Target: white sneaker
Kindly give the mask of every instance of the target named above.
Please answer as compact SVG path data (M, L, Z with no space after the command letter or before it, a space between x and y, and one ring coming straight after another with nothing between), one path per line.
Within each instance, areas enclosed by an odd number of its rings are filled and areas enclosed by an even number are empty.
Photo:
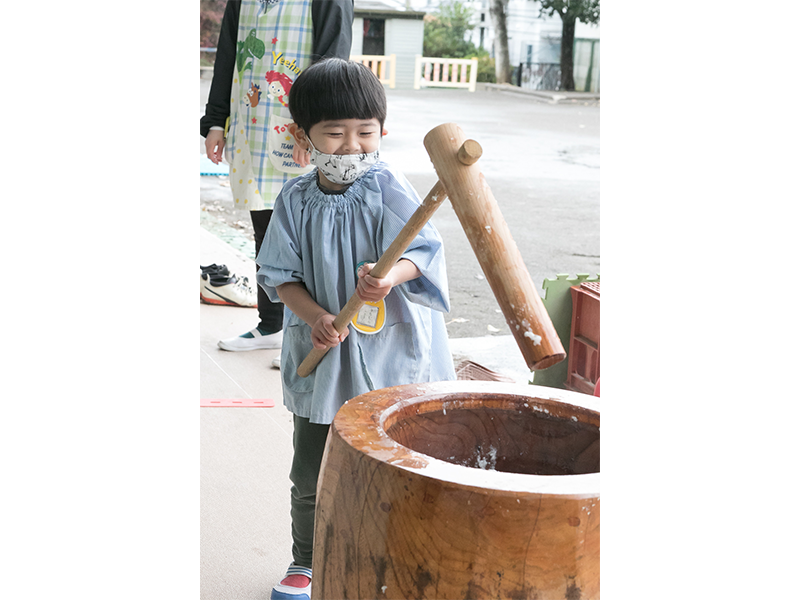
M239 336L219 341L218 345L221 349L231 351L245 351L261 349L276 349L281 348L283 334L282 330L272 334L264 335L256 328L248 332Z
M236 276L217 278L204 273L202 276L201 301L209 304L250 307L257 307L257 293L250 285L247 278Z
M275 358L271 361L272 368L273 367L277 369L280 369L280 364L281 364L280 360L280 356L279 356Z
M200 265L201 274L200 279L200 283L201 303L203 300L202 293L206 280L210 278L230 277L231 274L226 265L210 264L212 265L204 266Z

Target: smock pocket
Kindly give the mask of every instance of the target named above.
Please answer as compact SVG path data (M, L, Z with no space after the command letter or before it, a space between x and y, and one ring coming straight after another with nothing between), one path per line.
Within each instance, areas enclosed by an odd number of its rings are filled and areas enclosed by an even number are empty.
M313 169L313 165L302 167L294 161L293 154L295 139L289 127L293 122L292 120L275 114L271 114L269 120L269 126L267 138L269 159L273 167L280 172L291 174L301 174L306 173Z
M400 322L385 328L376 334L368 335L351 332L350 336L357 335L362 366L368 378L372 389L377 389L416 382L418 368L413 330L411 323Z
M313 391L315 379L315 372L304 378L297 375L297 369L313 347L311 340L311 327L303 322L296 324L288 325L284 330L283 348L281 370L284 385L292 391L305 393Z

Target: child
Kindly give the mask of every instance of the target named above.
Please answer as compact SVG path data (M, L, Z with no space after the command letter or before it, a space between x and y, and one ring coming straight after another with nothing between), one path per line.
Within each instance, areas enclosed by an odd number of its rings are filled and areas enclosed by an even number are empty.
M449 307L443 244L433 224L428 223L384 279L371 277L371 269L422 201L405 177L377 158L387 109L383 86L367 67L332 57L307 68L294 82L288 104L297 127L295 137L316 169L285 184L276 201L273 216L258 261L257 281L273 301L282 300L285 305L284 340L281 357L284 403L294 416L294 456L291 470L292 504L293 563L283 581L273 589L272 599L306 598L310 591L316 488L328 428L339 408L348 400L367 391L402 384L456 379L443 316ZM340 335L332 325L334 319L356 289L360 299L370 302L365 319ZM308 378L300 378L295 371L312 348L331 348Z
M325 56L349 58L352 38L353 0L228 0L223 17L209 98L201 124L208 158L218 165L225 149L231 168L230 182L235 207L249 212L253 226L257 255L271 217L274 199L285 182L304 170L291 161L291 140L279 131L291 121L285 104L293 82L302 69ZM257 294L259 322L255 328L241 335L218 341L219 348L230 351L244 351L281 347L283 306L270 302L262 289ZM225 125L230 117L230 126L225 137Z

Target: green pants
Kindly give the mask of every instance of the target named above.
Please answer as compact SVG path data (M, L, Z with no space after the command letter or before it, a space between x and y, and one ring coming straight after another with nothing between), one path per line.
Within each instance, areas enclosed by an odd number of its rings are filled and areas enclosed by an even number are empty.
M292 483L291 494L291 510L293 545L292 550L294 563L299 566L311 568L312 562L316 491L321 462L330 425L313 424L308 419L294 415L294 433L293 438L294 452L290 477Z

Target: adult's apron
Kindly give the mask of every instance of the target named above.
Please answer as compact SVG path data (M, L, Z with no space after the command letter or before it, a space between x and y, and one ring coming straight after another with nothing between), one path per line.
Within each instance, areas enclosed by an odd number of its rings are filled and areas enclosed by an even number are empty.
M295 79L310 63L313 37L311 0L281 0L277 2L245 1L241 3L235 68L231 90L231 112L226 145L226 158L230 165L230 181L235 207L251 210L272 209L275 199L286 181L298 174L307 172L314 167L302 168L292 160L294 140L287 127L292 121L288 108L288 98Z

